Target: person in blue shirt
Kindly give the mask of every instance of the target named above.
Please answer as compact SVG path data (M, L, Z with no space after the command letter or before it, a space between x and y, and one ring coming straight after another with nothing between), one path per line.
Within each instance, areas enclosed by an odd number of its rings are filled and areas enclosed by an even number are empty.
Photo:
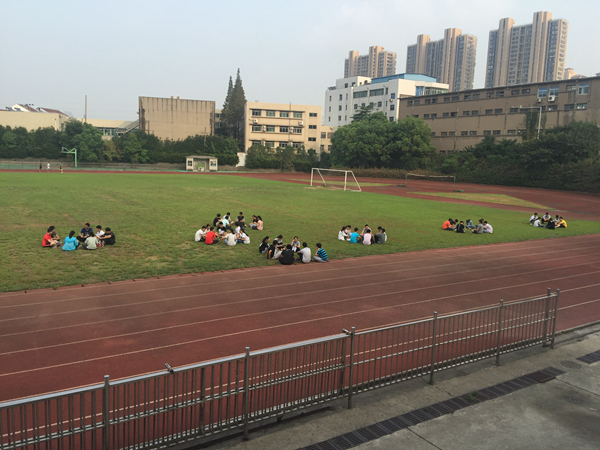
M322 247L321 243L317 243L316 245L317 249L316 254L313 256L313 260L317 262L327 262L328 259L327 254L323 248Z
M71 231L68 237L64 239L63 247L62 247L64 251L72 251L76 250L79 244L78 240L74 237L75 233L75 231Z
M359 243L361 240L360 235L358 232L358 228L354 228L354 232L350 234L350 243Z

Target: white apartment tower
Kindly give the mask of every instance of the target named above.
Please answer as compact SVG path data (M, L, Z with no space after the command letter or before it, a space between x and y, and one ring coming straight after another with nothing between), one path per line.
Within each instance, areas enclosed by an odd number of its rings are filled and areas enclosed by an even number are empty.
M485 88L500 86L513 85L566 79L565 74L565 65L568 28L568 22L562 19L553 20L550 12L543 11L534 13L533 23L519 26L514 25L515 21L511 18L505 18L500 20L498 29L490 31L489 40L487 62Z

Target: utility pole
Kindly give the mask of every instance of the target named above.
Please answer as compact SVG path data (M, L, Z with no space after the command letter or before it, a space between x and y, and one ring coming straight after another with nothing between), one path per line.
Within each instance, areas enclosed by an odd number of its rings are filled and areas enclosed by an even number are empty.
M84 122L87 123L87 95L85 95L85 107L84 118Z

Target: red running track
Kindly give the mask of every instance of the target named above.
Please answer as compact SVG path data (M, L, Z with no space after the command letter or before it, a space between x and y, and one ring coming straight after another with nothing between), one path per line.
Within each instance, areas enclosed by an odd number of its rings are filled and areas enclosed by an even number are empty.
M558 329L563 330L600 320L600 234L547 240L468 247L336 260L323 264L316 263L269 267L47 290L0 294L0 401L98 383L107 374L114 379L164 370L164 362L174 367L241 353L246 346L254 350L340 333L343 328L361 330L430 317L434 311L445 314L496 304L502 299L508 302L545 295L548 287L561 289Z

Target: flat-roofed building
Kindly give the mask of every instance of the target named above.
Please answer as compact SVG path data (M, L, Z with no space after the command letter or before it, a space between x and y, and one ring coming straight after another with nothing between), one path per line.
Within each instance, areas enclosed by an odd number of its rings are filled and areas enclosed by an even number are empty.
M62 131L67 121L72 120L72 117L65 113L55 109L40 107L35 107L31 104L17 104L9 106L4 110L0 110L0 126L9 126L12 128L23 127L29 131L33 131L39 128L52 128L58 131Z
M132 131L137 131L139 128L139 121L108 120L104 119L92 119L89 118L85 119L77 119L78 121L88 123L101 131L103 140L110 140L116 136L121 136Z
M499 139L521 139L521 135L524 131L524 118L527 111L537 111L545 115L545 129L567 125L575 120L582 121L600 122L600 77L585 78L537 83L515 86L509 86L471 90L458 93L400 98L398 108L400 117L412 116L424 119L426 124L431 128L432 144L440 151L446 152L463 150L466 146L475 145L487 136L493 136Z
M245 106L245 143L244 147L246 151L253 145L262 145L269 148L274 148L290 146L297 148L303 146L306 150L313 149L318 153L330 150L331 127L322 126L321 106L256 102L247 102Z
M537 82L567 79L565 72L565 65L568 30L568 21L561 19L552 20L552 13L545 11L534 13L533 23L516 26L513 18L505 18L500 20L498 29L490 31L489 37L485 86L490 87L525 84Z
M351 123L353 117L361 108L372 104L375 112L380 111L385 113L389 120L397 120L398 116L397 102L400 98L448 92L448 85L436 82L434 78L417 74L398 74L390 76L376 78L362 77L353 77L336 80L336 85L328 88L325 94L325 101L324 124L336 128Z
M182 140L188 137L198 135L214 135L215 121L215 101L210 101L182 99L178 97L165 98L145 97L139 97L139 129L149 134L153 134L162 140Z

